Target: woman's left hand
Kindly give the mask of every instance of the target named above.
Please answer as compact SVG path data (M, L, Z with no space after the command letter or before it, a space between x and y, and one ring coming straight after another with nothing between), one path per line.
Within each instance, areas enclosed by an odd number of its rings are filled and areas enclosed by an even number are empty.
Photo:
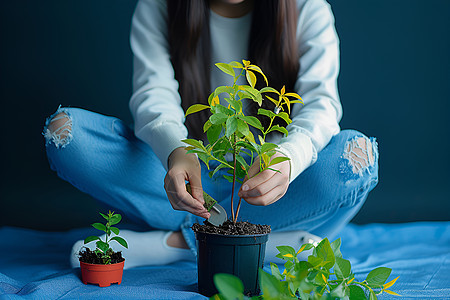
M247 202L254 205L263 206L269 205L280 199L286 192L289 186L290 168L290 161L285 161L271 166L272 169L281 171L281 173L270 170L266 170L255 176L259 171L259 161L257 158L250 168L249 167L248 175L250 179L245 178L243 183L239 191L238 195ZM271 159L277 157L284 156L282 153L276 152Z

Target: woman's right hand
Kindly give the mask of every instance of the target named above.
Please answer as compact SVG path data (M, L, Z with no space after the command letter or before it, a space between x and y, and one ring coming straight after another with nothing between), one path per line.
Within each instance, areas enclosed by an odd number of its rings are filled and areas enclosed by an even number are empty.
M187 154L185 148L181 147L176 149L169 155L168 164L168 171L164 180L164 187L169 200L174 210L178 210L187 211L195 215L208 219L211 215L204 206L203 191L201 181L201 167L198 159L195 154ZM192 191L192 197L187 191L185 181L190 183Z

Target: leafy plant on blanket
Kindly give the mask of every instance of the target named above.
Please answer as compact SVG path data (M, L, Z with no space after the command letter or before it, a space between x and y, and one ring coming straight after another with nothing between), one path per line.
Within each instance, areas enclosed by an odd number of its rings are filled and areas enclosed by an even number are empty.
M92 226L97 229L106 233L105 237L105 241L102 241L100 237L96 236L89 236L84 240L84 244L97 240L96 244L96 248L94 252L97 256L101 258L104 264L111 264L111 255L113 254L113 250L111 249L109 243L114 240L124 247L128 249L128 245L124 238L118 236L120 232L118 228L112 226L119 223L122 218L120 214L116 214L113 212L109 211L107 215L100 213L101 216L106 220L106 224L98 223L93 223ZM110 237L113 232L117 236Z
M215 274L214 281L219 294L214 295L211 299L300 299L304 300L311 299L348 299L353 300L366 299L373 300L384 292L392 295L401 296L387 288L392 287L399 277L387 283L386 282L392 270L385 267L379 267L371 271L364 280L360 282L356 281L355 276L352 272L350 261L343 258L340 250L341 238L331 243L326 237L316 247L312 244L303 244L297 252L291 246L278 246L279 253L277 257L286 261L283 272L281 272L276 264L271 263L271 274L260 269L260 284L263 295L250 298L243 296L243 285L239 278L229 274ZM301 252L312 249L312 255L308 256L307 261L299 261L298 256Z
M216 63L217 67L226 74L233 77L233 86L218 86L208 99L208 105L200 104L194 104L187 109L186 116L206 109L210 109L211 115L202 128L207 135L209 144L205 146L201 140L189 139L182 140L187 144L188 153L196 153L209 169L209 161L214 160L220 163L215 169L210 171L209 176L213 177L220 169L228 169L228 175L222 175L232 184L231 203L232 221L236 224L242 199L240 199L235 213L233 197L236 180L242 184L242 179L246 176L257 155L259 162L259 172L269 169L277 172L281 172L270 167L274 165L290 159L284 156L273 157L278 146L273 143L266 142L266 138L272 131L277 131L287 136L288 132L284 127L274 124L275 118L280 118L288 124L292 122L289 116L291 104L296 103L303 103L300 96L295 93L286 93L284 85L280 91L268 86L268 79L260 68L243 59L242 63L235 61L228 63ZM242 99L249 99L255 102L260 106L265 99L269 100L275 104L275 111L260 108L257 113L271 121L265 129L257 117L244 115ZM256 75L257 73L263 77L267 86L259 90L255 88L257 80ZM237 80L244 75L249 85L238 85ZM228 106L221 105L219 99L220 94L225 94L224 100L228 103ZM250 127L256 128L260 132L256 141ZM232 154L232 160L227 162L226 157L228 153ZM243 155L248 155L250 159L250 165L244 159Z

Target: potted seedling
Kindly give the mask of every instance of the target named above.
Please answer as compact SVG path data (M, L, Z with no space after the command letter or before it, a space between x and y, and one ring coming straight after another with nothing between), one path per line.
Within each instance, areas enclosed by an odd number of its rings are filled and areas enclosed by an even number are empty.
M210 170L210 177L220 174L232 184L231 203L231 219L217 227L207 222L203 225L195 223L192 228L196 234L198 245L198 285L200 293L209 296L216 293L213 281L213 275L217 273L229 273L237 276L243 281L246 294L255 294L259 293L258 280L259 269L263 266L266 244L271 227L267 225L252 224L248 222L238 222L238 218L242 199L238 201L236 211L234 195L236 182L242 184L254 162L259 163L259 173L268 169L280 172L270 167L290 159L284 156L274 156L279 145L266 142L267 135L275 131L287 136L288 132L285 127L276 124L277 119L281 119L287 124L291 123L289 115L291 103L302 103L300 96L295 93L286 93L284 85L280 92L268 86L268 81L262 70L244 59L242 62L220 63L215 65L223 72L233 77L233 86L218 86L208 99L208 105L196 104L189 107L186 112L186 116L205 109L210 109L211 115L203 127L209 143L205 146L201 140L189 139L182 140L187 144L187 153L196 153ZM263 118L267 118L268 124L265 128L257 117L244 115L242 99L257 102L260 107L264 101L272 101L275 105L274 111L260 108L257 113ZM255 88L257 80L256 74L262 76L266 85L261 89ZM237 80L244 75L248 84L238 85ZM218 96L223 94L227 104L222 106ZM210 161L216 161L216 167L210 169ZM208 210L215 207L208 202ZM258 132L255 137L252 131Z
M96 249L93 251L86 247L83 248L79 253L79 257L82 279L83 284L97 284L101 287L106 287L113 283L121 284L122 278L125 258L124 260L120 251L116 252L111 249L110 242L114 241L126 248L128 248L127 242L122 238L118 236L119 232L119 228L112 226L118 224L121 220L121 215L110 211L108 214L99 214L106 220L106 224L98 223L91 224L93 227L105 233L105 239L103 240L97 236L89 236L84 240L84 244L96 241ZM115 236L111 236L114 232Z

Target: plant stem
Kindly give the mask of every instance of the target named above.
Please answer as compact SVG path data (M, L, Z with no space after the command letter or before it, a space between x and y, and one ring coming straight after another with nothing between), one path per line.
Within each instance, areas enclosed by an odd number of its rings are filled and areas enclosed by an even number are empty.
M233 162L234 166L233 171L233 180L231 198L231 204L232 218L234 225L236 222L236 220L234 210L234 205L233 201L234 197L234 193L236 177L236 155L235 142L233 145ZM235 137L236 135L235 133L233 134L234 138L234 143L236 139Z
M239 214L239 213L241 205L242 199L243 198L239 198L238 207L237 206L236 217L236 222Z
M265 139L266 135L272 126L273 122L275 118L276 117L272 117L269 125L266 131L264 132L263 133L263 139L265 142Z
M362 282L358 282L354 281L351 283L358 284L364 287L370 291L374 292L371 287Z
M105 241L108 245L108 239L109 235L108 234L108 230L110 226L109 225L109 219L108 222L106 224L106 232Z

